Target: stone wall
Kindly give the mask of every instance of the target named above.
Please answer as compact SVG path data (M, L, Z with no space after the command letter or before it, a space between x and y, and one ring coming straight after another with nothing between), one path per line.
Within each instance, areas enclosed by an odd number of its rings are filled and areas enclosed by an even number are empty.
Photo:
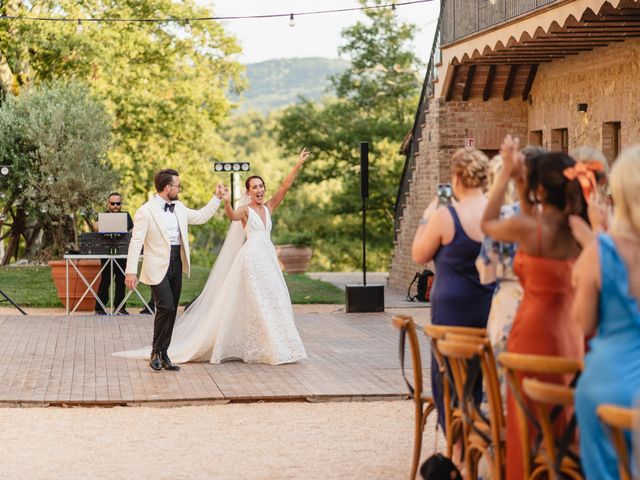
M568 150L586 144L602 149L611 161L619 138L618 149L633 143L640 143L640 96L636 85L640 75L640 39L631 39L560 60L540 65L531 93L531 105L518 98L505 102L500 99L444 102L442 98L432 99L426 122L422 129L417 165L412 177L411 197L404 211L390 272L390 285L394 288L405 289L415 273L423 268L411 261L411 246L418 220L429 202L435 195L435 184L449 180L449 158L456 149L464 146L466 138L473 138L476 147L488 151L498 150L501 140L507 132L515 134L532 143L539 143L549 148L560 148L563 137L562 130L567 129L566 139ZM578 103L587 103L587 113L578 112Z
M554 130L567 129L569 150L582 145L590 145L602 150L611 157L614 153L613 138L615 126L619 127L621 147L640 142L640 98L636 84L640 76L640 39L634 39L602 47L557 61L540 65L531 93L532 101L528 115L528 131L542 130L542 146L554 148ZM587 103L587 113L578 112L578 103Z
M520 99L515 99L508 102L493 100L486 102L480 100L464 102L460 101L445 102L441 99L431 99L425 123L422 128L416 165L411 181L411 195L405 208L394 251L389 283L392 288L406 289L415 273L422 270L423 266L415 264L411 258L411 245L418 225L418 221L429 202L436 196L436 184L450 181L450 168L449 159L456 150L465 146L465 139L472 138L476 147L486 151L496 151L507 132L523 137L526 135L527 104Z

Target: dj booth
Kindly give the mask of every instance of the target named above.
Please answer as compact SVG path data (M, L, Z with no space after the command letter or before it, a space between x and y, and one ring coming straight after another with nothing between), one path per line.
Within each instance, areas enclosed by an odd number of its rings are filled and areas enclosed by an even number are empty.
M114 272L118 271L125 275L125 271L117 260L127 260L128 247L131 237L131 233L110 233L84 233L80 235L80 253L63 255L66 262L65 276L66 280L66 314L69 315L75 312L82 301L90 293L103 310L109 315L117 315L126 303L132 293L136 293L147 309L153 312L154 308L148 304L136 287L132 290L127 291L123 300L119 305L113 305L113 295L109 294L109 305L104 305L100 299L97 292L100 280L102 275L110 275L112 280L111 285L113 287ZM70 267L74 269L77 275L82 280L86 289L70 311L69 292L69 277ZM89 281L78 268L77 261L88 259L107 260L93 280Z

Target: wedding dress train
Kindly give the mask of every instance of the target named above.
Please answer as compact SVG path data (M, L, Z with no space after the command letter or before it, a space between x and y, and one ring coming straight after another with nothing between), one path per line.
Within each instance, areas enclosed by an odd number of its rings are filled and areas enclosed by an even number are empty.
M266 222L251 207L243 234L241 222L233 222L221 251L201 294L176 322L168 353L174 364L195 361L208 361L218 363L230 359L239 359L247 363L283 364L306 358L306 353L294 321L293 309L287 287L277 259L275 248L270 238L272 224L269 209L263 205ZM150 356L150 346L139 350L114 353L115 356L144 359Z

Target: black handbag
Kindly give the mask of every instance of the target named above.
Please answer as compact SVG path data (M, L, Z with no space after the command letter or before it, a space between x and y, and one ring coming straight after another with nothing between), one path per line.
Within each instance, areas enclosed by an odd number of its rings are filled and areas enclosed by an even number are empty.
M439 453L436 453L429 457L422 465L420 469L420 474L424 480L462 480L461 473L455 465L450 459Z
M426 269L421 273L417 271L409 286L407 293L407 301L413 301L417 300L424 302L430 302L430 293L434 278L435 278L433 271ZM411 288L417 280L417 293L413 297L411 294Z

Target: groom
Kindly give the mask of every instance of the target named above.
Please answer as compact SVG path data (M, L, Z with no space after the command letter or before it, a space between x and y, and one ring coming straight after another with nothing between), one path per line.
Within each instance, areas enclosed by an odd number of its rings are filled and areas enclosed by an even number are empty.
M188 224L203 224L213 216L220 204L220 200L224 191L222 185L216 186L216 193L205 207L199 210L191 210L179 201L179 193L182 189L178 172L172 169L166 169L157 173L154 178L157 194L135 212L134 226L128 252L125 283L130 290L137 285L137 267L141 249L144 245L144 256L140 276L140 281L151 286L153 298L156 308L150 366L154 371L163 369L175 371L180 370L179 366L173 365L167 353L173 331L182 284L182 273L190 274Z

